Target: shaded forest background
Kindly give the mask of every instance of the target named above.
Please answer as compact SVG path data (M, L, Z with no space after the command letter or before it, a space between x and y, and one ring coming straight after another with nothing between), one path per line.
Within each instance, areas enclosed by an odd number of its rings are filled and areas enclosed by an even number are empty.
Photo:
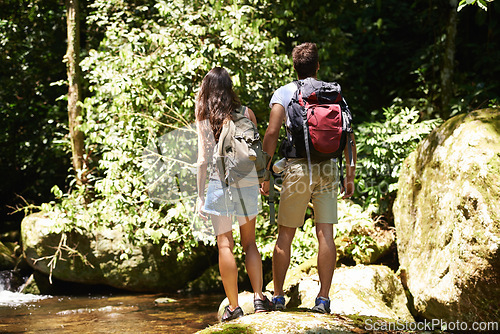
M353 114L360 148L360 166L357 181L356 201L365 207L374 205L376 214L391 219L391 199L395 196L398 165L422 137L441 121L457 114L498 104L500 93L500 48L499 1L489 2L487 11L475 6L467 6L457 12L457 1L346 0L330 2L319 0L264 1L260 0L126 1L80 1L80 53L83 80L82 131L85 136L84 169L75 174L72 166L66 95L68 91L65 56L67 46L66 17L67 3L54 0L2 0L0 5L0 164L2 179L0 186L0 232L18 229L25 212L15 209L29 205L36 206L56 200L59 212L74 218L79 211L88 210L87 224L100 220L104 225L126 224L131 234L147 227L161 232L144 236L154 241L175 240L187 233L178 208L155 205L146 198L137 159L152 135L158 136L194 120L194 97L204 74L215 65L227 66L243 103L255 110L262 134L268 119L268 102L275 88L293 79L290 53L294 46L306 41L316 42L320 50L320 79L339 82ZM402 132L408 136L393 139Z

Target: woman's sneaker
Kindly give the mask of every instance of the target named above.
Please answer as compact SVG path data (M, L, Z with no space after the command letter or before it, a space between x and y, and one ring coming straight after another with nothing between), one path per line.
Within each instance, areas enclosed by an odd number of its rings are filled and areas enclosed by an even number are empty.
M226 306L223 314L221 320L223 322L229 321L243 316L244 314L242 309L238 306L232 311L230 310L229 306L230 305Z
M284 296L274 296L272 300L272 302L274 306L274 310L283 310L286 308L285 305L285 300Z
M321 297L317 297L315 301L315 306L311 309L315 312L322 313L331 313L330 306L330 299L328 298Z
M274 309L274 306L265 295L264 298L265 299L254 299L254 307L255 313L264 312L270 311Z

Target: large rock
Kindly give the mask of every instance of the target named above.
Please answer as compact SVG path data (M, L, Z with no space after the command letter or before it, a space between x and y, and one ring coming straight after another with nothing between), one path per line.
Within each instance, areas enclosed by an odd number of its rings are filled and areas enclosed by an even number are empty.
M403 286L392 270L388 267L380 265L358 265L354 267L341 267L336 269L333 278L329 297L331 301L331 310L332 314L370 316L383 318L406 322L412 322L415 320L409 311L407 304L408 303ZM312 275L300 281L298 288L301 303L299 307L311 309L315 304L315 299L320 288L318 275Z
M14 250L10 248L5 245L0 241L0 271L3 270L9 270L14 268L16 263L16 260L14 256Z
M370 319L365 323L356 319L355 320L340 316L328 315L306 312L287 312L278 312L256 313L244 316L226 323L222 323L211 326L201 331L197 332L198 334L231 333L243 333L266 334L272 333L289 334L295 334L312 333L316 334L361 333L366 333L364 329L368 324L376 322L384 323L385 319Z
M382 265L358 265L354 267L340 267L335 270L330 291L331 307L332 314L347 315L357 315L377 317L398 321L411 322L415 320L409 311L407 298L402 284L390 268ZM312 258L306 261L301 265L289 271L285 280L284 289L287 308L296 307L310 309L314 306L315 299L319 291L319 279L317 272L316 259ZM271 281L266 288L269 292L274 290L273 285Z
M262 334L275 333L288 334L311 333L323 334L332 333L359 333L358 324L354 325L354 321L347 319L326 315L312 313L298 312L272 312L268 313L258 313L244 316L226 323L222 323L211 326L196 333L201 334L228 333L247 333Z
M500 317L500 146L500 109L486 109L452 118L430 134L404 162L399 181L397 198L394 205L395 224L397 233L397 247L401 267L406 271L407 285L413 297L416 310L425 317L453 321L497 321Z
M54 231L55 222L48 217L38 213L26 217L23 221L21 227L22 240L25 257L30 265L35 269L45 274L52 274L55 278L65 281L89 284L102 284L117 288L133 291L155 292L166 291L174 291L184 287L187 282L197 277L208 267L207 254L208 248L202 247L196 251L194 256L185 258L178 263L175 252L167 256L161 255L161 245L150 244L142 246L136 246L127 241L123 232L118 226L112 229L101 229L94 234L85 235L74 231L66 233L66 240L61 239L62 232ZM50 263L59 245L63 259L58 260L54 268L50 269ZM128 249L126 256L123 249ZM71 249L79 251L74 253Z

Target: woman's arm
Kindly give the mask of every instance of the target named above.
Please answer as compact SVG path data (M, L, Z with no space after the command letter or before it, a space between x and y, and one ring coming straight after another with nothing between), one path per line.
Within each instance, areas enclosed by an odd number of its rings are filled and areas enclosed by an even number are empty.
M208 163L210 162L210 158L211 152L215 143L213 138L213 134L210 127L208 120L201 121L196 122L198 138L197 172L197 206L196 208L201 218L205 219L209 218L205 215L204 215L201 209L203 206L205 199L205 188L207 176Z
M208 120L205 120L196 122L198 139L197 169L197 182L198 198L204 199L205 195L205 187L207 172L207 168L209 161L209 150L210 146L209 139L211 133Z

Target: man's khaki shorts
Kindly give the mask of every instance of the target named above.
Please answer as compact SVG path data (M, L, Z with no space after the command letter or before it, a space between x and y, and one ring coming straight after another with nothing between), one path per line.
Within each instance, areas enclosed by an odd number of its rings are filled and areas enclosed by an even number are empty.
M299 227L303 225L306 211L309 201L312 201L314 209L314 219L315 223L324 223L337 224L337 218L338 169L336 160L329 160L318 163L312 163L311 167L312 175L312 184L310 184L309 170L307 159L288 159L282 178L282 186L278 214L278 224L288 227Z

